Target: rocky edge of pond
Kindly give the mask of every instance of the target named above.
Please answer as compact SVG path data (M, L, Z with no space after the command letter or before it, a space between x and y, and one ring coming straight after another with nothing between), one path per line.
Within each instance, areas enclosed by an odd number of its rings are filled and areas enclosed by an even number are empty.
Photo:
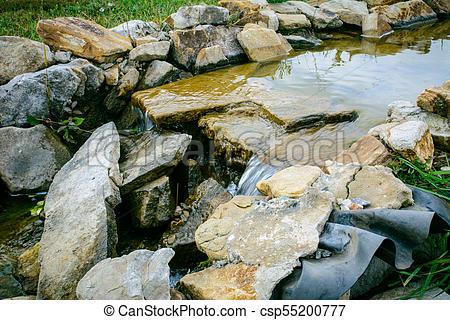
M449 130L450 82L423 91L416 103L398 100L389 106L387 122L372 129L348 149L323 166L290 166L258 182L257 187L262 196L233 196L215 179L203 179L197 162L189 157L193 135L179 132L195 123L216 146L218 154L228 156L229 163L243 165L262 148L238 138L243 123L236 124L235 118L243 119L262 132L285 135L308 127L353 120L358 116L353 110L286 116L262 99L230 95L188 106L158 87L176 81L196 81L194 75L225 66L249 61L264 62L286 58L293 49L319 46L326 33L343 28L356 28L366 37L379 38L394 29L448 16L450 8L446 1L322 0L318 6L294 0L270 5L264 1L222 0L219 6L183 6L162 24L134 20L110 29L80 18L61 18L39 21L37 31L43 43L17 37L0 36L0 179L10 193L47 192L44 211L45 223L41 241L26 247L13 260L1 258L0 267L1 298L33 294L39 299L167 299L181 295L171 288L169 262L182 259L186 252L207 258L213 265L203 270L189 273L181 279L179 287L188 297L199 299L269 299L275 286L299 265L299 258L317 253L320 233L333 209L358 210L365 208L403 208L413 204L412 192L384 165L394 154L431 166L435 148L449 151ZM155 228L165 228L156 251L137 250L117 258L118 226L117 208L131 216L133 228L150 232ZM44 125L30 126L29 117L59 122L74 114L82 116L87 133L78 137L78 150L66 145L53 130ZM131 102L145 111L158 129L134 135L124 132L141 121ZM179 201L180 168L187 162L187 194ZM104 272L110 273L112 277L101 277Z

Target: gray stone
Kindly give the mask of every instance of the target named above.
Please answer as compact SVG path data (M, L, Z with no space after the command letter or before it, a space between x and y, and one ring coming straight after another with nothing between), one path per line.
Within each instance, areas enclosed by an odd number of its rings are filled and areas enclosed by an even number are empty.
M56 61L60 63L66 63L70 62L72 56L71 52L63 51L56 51L54 55Z
M91 269L86 274L79 282L77 288L77 297L81 300L170 300L170 285L169 281L170 271L168 264L174 255L174 250L165 248L154 252L146 250L137 250L127 255L116 258L102 260Z
M104 80L104 76L103 71L85 60L77 59L68 64L56 65L34 73L28 73L17 77L6 84L0 87L0 127L7 126L13 126L22 127L28 125L27 117L32 116L36 118L51 118L57 120L62 117L64 108L69 106L76 101L88 101L96 96ZM80 110L84 112L88 110Z
M398 300L402 299L413 300L450 300L450 295L443 290L439 288L434 288L426 291L423 296L415 296L413 293L424 285L424 283L418 282L411 282L405 287L400 287L392 289L376 295L371 300Z
M362 25L362 20L364 16L369 14L367 3L363 1L349 0L330 0L320 5L320 8L330 11L338 15L341 21L348 24L360 26Z
M274 30L274 31L278 31L279 27L279 21L277 15L273 10L267 9L263 9L258 12L261 14L261 15L267 17L268 19L267 27Z
M121 200L119 189L122 180L119 170L118 162L120 155L120 149L119 136L113 123L108 123L97 129L66 165L56 175L47 195L44 209L46 214L44 230L40 244L40 257L41 269L37 295L38 299L76 299L75 291L78 282L92 267L100 261L115 254L115 248L117 241L117 236L114 209Z
M196 71L201 72L223 66L228 64L228 60L225 56L222 49L219 45L216 45L211 47L201 49L197 56L196 62L194 67Z
M171 64L165 61L154 60L148 67L145 74L138 85L138 90L143 90L156 87L165 84L182 79L192 77L192 74L179 69L175 67Z
M229 18L229 13L228 9L222 7L214 6L198 5L193 6L186 6L179 8L177 12L169 16L166 21L172 29L185 29L198 26L199 25L221 25L226 24Z
M12 260L4 256L0 256L0 299L12 298L17 296L21 296L25 295L21 285L18 280L14 276L14 266Z
M146 62L156 60L164 60L166 59L170 49L170 41L160 41L158 42L154 42L142 44L131 50L129 56L131 60Z
M246 60L246 56L237 39L237 35L242 29L238 27L232 27L228 28L224 26L203 25L187 30L177 30L170 32L170 36L173 42L173 46L172 55L174 60L180 65L189 70L193 68L197 59L198 54L201 49L217 45L221 47L225 56L229 61L229 63L234 63L241 62Z
M124 200L130 209L132 217L133 217L139 227L143 228L156 227L161 225L170 220L173 216L175 212L175 206L174 199L171 194L169 179L166 175L160 178L130 192L129 197Z
M121 191L125 194L144 185L145 184L158 178L165 174L168 174L182 159L187 148L191 141L191 136L186 134L172 133L165 133L159 134L152 131L148 131L143 133L121 163L120 167L124 179Z
M149 36L155 36L159 31L158 25L152 22L147 22L140 20L130 20L115 27L110 29L110 30L115 32L123 36L128 37L134 40L142 37Z
M133 91L138 83L140 75L138 70L136 68L132 67L131 67L119 81L119 83L117 87L118 96L120 97L125 96Z
M17 76L25 73L34 72L47 67L54 63L54 56L49 47L42 43L19 37L7 36L0 36L0 86Z
M394 176L391 169L381 166L364 166L355 176L354 180L348 186L349 194L349 198L360 198L370 202L371 203L370 208L382 208L399 209L413 204L412 191L402 182Z
M284 36L285 38L292 47L292 48L297 49L309 48L321 45L322 43L323 42L319 39L314 37L306 37L298 35L287 35L289 36Z
M51 130L43 125L38 125L28 129L10 127L0 128L0 178L11 193L23 192L22 193L47 190L54 176L71 157L69 150Z
M336 162L328 163L324 169L325 173L321 174L320 178L312 186L322 191L326 191L330 192L334 195L338 202L343 199L347 199L349 195L348 188L349 183L352 182L356 174L361 168L361 166L357 164L345 164L345 165Z
M364 37L375 38L380 38L392 32L392 28L384 15L375 12L367 15L362 18L362 31Z

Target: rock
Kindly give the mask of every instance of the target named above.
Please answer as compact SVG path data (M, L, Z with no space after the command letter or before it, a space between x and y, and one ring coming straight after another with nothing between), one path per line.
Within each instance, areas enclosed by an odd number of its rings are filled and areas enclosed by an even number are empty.
M322 191L330 192L334 195L338 202L343 199L347 199L349 195L348 192L348 184L352 181L357 172L361 169L360 165L356 164L342 164L335 162L330 162L332 163L327 163L324 169L325 173L321 173L320 177L314 182L312 186Z
M119 65L114 65L114 66L108 69L104 72L105 78L105 83L110 86L115 86L119 83L119 79L120 71Z
M218 182L213 179L208 179L200 184L197 188L195 194L194 199L196 199L191 206L192 210L185 222L177 226L174 226L163 235L162 242L164 246L178 249L177 248L184 246L195 244L195 232L200 224L207 220L218 206L230 200L232 196Z
M164 60L166 59L170 49L170 41L160 41L158 42L153 42L140 45L130 51L130 55L129 56L131 60L143 62L147 62L155 60Z
M18 281L13 275L14 267L13 262L8 258L0 255L0 299L12 298L17 296L21 296L25 295L21 285Z
M450 2L449 2L446 0L424 0L424 1L427 5L431 7L436 14L441 17L445 17L449 15L450 13Z
M78 56L101 63L114 61L117 57L122 56L133 48L129 39L105 28L93 22L79 18L67 17L63 17L50 20L40 20L37 25L37 32L44 42L56 50L60 50L69 51Z
M132 93L139 81L139 76L140 76L139 72L136 68L132 67L133 68L129 68L128 72L121 78L117 87L118 97L126 96L127 94Z
M258 4L252 3L251 1L247 0L220 0L219 5L229 10L230 13L235 14L242 14L254 11L258 11L260 9L260 5Z
M123 185L120 191L124 194L136 189L170 172L182 159L187 148L191 141L191 136L186 134L172 133L165 133L159 134L153 131L146 131L138 138L133 148L125 155L124 159L120 164L120 169L123 174Z
M426 89L421 93L417 99L417 106L421 108L426 111L437 114L450 120L450 80L448 80L440 87L433 87Z
M172 14L166 19L166 23L173 29L185 29L198 26L199 25L222 25L226 24L229 18L229 12L226 8L215 6L197 5L192 6L184 6L179 8L177 12Z
M308 28L312 27L310 22L306 16L302 14L277 14L277 15L279 22L280 30L287 31L293 31L299 29Z
M399 28L408 26L412 24L429 20L436 19L437 15L426 3L421 0L409 0L411 1L400 2L387 6L380 6L373 9L373 11L383 15L386 19L389 24L394 28Z
M142 38L150 35L155 36L158 32L157 27L158 26L151 22L147 22L140 20L130 20L115 27L110 29L110 30L123 36L131 39L135 41L139 38Z
M225 56L221 47L217 45L210 47L201 49L198 54L194 68L197 72L201 72L223 66L228 64L228 60Z
M71 157L69 150L51 130L43 125L38 125L28 129L10 127L0 128L0 178L10 192L15 193L21 192L21 193L41 191L47 190L54 176Z
M148 67L146 72L144 76L141 80L138 86L138 90L143 90L159 86L182 79L192 77L192 74L181 70L175 67L169 63L164 61L154 60Z
M199 250L207 254L208 258L212 260L228 260L228 253L226 245L229 234L233 231L235 222L255 209L255 204L257 200L261 200L263 197L245 196L235 196L234 198L227 202L218 206L208 220L207 220L199 226L195 233L195 238L196 244Z
M257 187L260 192L270 197L280 197L285 196L293 198L299 198L305 191L309 187L315 182L322 172L320 168L313 166L291 166L276 173L267 180L263 180L257 183Z
M362 31L364 36L367 37L379 38L392 32L392 29L386 18L382 14L376 13L371 13L367 15L362 18Z
M414 160L418 160L423 163L432 162L434 151L434 146L431 134L426 123L422 121L408 121L393 127L389 132L389 136L385 142L394 150L400 153L404 157L412 161Z
M176 30L169 33L173 43L172 57L178 64L188 70L192 70L197 60L198 53L204 48L212 47L217 45L221 47L225 56L229 61L230 64L245 61L246 59L245 53L237 40L237 34L242 30L237 27L232 27L228 28L224 26L203 25L187 30Z
M81 110L86 118L91 110L90 100L94 100L104 80L103 71L85 60L77 59L68 64L56 65L34 73L30 73L19 76L15 78L6 84L0 87L0 127L7 126L11 126L24 127L29 125L27 119L29 115L41 119L48 118L55 120L60 120L63 115L65 107L71 106L73 102L77 101L79 106L85 108Z
M118 161L120 156L120 149L119 136L113 123L108 123L95 130L91 136L72 158L56 175L49 189L44 208L46 216L44 230L40 244L41 248L39 256L41 267L37 299L74 299L77 283L92 267L100 261L115 254L115 246L117 242L117 235L114 208L120 201L119 187L122 181L119 171Z
M443 290L439 288L435 288L425 291L423 296L417 295L419 296L413 294L425 285L420 282L411 282L405 287L399 287L385 291L372 297L371 300L450 300L450 295Z
M397 209L411 205L414 203L411 190L392 174L392 170L386 167L380 166L364 166L356 175L354 181L350 183L348 187L349 191L349 198L361 198L371 203L370 208L384 208Z
M367 135L354 142L350 148L342 152L336 157L336 161L344 164L355 163L363 165L374 165L383 164L389 159L390 153L387 149L379 140L372 136Z
M143 37L135 39L135 43L136 47L137 47L143 44L152 43L161 41L156 38L152 36L146 36L144 37Z
M278 18L276 14L273 10L265 9L263 9L258 12L264 17L267 17L268 19L266 23L267 25L266 27L275 31L277 31L279 28L279 22Z
M60 63L69 63L71 59L72 55L71 52L63 51L56 51L54 55L56 61Z
M7 36L0 36L0 85L7 83L10 80L19 75L26 73L38 71L51 65L55 62L54 56L49 47L42 43L19 37Z
M367 3L363 1L349 0L330 0L320 5L320 8L326 10L330 11L338 15L340 20L348 24L359 26L361 26L363 17L369 14L367 7Z
M149 183L131 192L128 199L123 201L128 203L129 205L131 215L137 223L138 226L142 228L157 227L167 222L173 217L175 210L175 206L174 199L171 194L169 179L166 175Z
M170 273L169 262L175 254L173 250L165 248L154 252L147 250L136 250L127 255L116 258L103 260L98 263L90 270L86 274L79 282L76 291L78 299L83 300L170 300L170 286L169 279Z
M338 28L342 26L343 22L340 20L338 15L330 11L319 8L314 7L309 4L305 2L299 1L286 1L288 2L277 4L272 4L271 7L275 12L283 14L304 14L310 21L312 25L315 29Z
M234 25L240 26L244 26L248 24L256 24L262 27L272 29L275 31L277 31L279 27L279 21L277 16L275 12L271 10L265 9L258 11L252 11L244 14Z
M420 108L415 106L409 101L397 101L392 103L388 107L388 117L387 121L392 122L400 122L413 120L425 122L428 126L432 135L434 144L436 147L444 150L450 151L450 127L447 119L436 114L424 111Z
M204 300L252 300L256 299L256 292L253 286L256 281L256 276L257 266L248 266L242 263L237 264L229 264L222 268L211 267L196 273L189 274L183 277L180 282L181 286L188 292L193 299Z
M242 32L238 34L238 40L250 60L258 62L280 59L287 56L292 48L290 46L284 38L271 29L264 28L254 24L247 24L244 28Z
M39 255L40 246L38 242L36 245L27 250L18 257L18 262L17 273L18 277L21 281L24 291L28 293L36 293L38 285L40 269Z
M320 39L312 37L307 37L295 35L287 35L289 36L284 36L285 38L288 42L294 49L298 49L309 48L321 45L323 43Z
M367 4L369 8L377 7L378 6L389 5L403 1L404 0L364 0Z

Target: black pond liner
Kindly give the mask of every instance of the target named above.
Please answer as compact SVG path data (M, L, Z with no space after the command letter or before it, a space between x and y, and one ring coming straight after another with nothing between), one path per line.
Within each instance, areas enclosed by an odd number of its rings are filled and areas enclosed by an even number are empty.
M301 259L301 267L297 268L286 278L279 283L272 294L272 299L292 299L299 300L338 299L351 288L365 272L374 256L379 258L401 270L409 268L413 263L413 250L423 244L430 234L446 230L450 224L450 208L447 202L431 194L412 187L415 206L401 210L385 209L369 209L357 211L333 211L320 238L319 248L325 249L333 252L331 257L319 259Z

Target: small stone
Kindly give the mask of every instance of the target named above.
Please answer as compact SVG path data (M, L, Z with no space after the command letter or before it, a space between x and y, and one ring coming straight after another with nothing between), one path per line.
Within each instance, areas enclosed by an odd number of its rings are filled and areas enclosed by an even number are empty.
M348 0L332 0L324 3L319 6L321 8L332 12L338 15L340 19L345 23L358 26L361 26L363 17L369 14L368 10L367 5L364 1Z
M287 35L289 36L284 36L285 38L294 49L298 49L309 48L321 45L322 43L323 42L319 39L314 37L307 37L296 35Z
M362 31L364 36L367 37L380 38L392 32L392 29L386 18L382 15L378 13L374 12L367 15L362 18Z
M156 38L152 36L144 36L146 37L142 37L135 39L135 43L136 47L141 46L139 45L150 43L156 42L160 41Z
M228 64L228 60L225 56L221 47L217 45L210 47L201 49L198 54L194 69L195 68L198 71L204 71L212 69Z
M120 80L117 88L118 92L118 96L121 97L126 95L134 90L139 81L139 76L140 76L139 72L136 68L132 67L127 72Z
M154 60L149 65L144 76L140 82L138 86L138 90L143 90L156 87L165 84L182 79L192 77L192 74L181 70L175 67L171 64L165 61Z
M115 27L110 29L110 30L115 32L125 37L133 39L133 40L153 34L157 31L155 27L152 23L139 20L132 20L121 24Z
M292 31L305 28L309 28L311 27L311 23L310 22L306 16L302 14L277 14L277 15L279 22L280 30L287 31Z
M27 250L21 254L18 258L18 268L17 274L21 281L24 291L28 293L36 293L38 285L40 269L39 254L40 246L38 242L37 244Z
M170 49L170 41L160 41L158 42L152 42L143 44L137 47L130 51L130 59L133 60L143 62L147 62L155 60L164 60L166 59Z
M390 153L386 147L379 140L374 137L370 135L366 135L357 141L348 149L339 154L336 158L337 162L345 164L354 163L365 165L373 165L382 164L386 162L390 157Z
M196 5L194 6L186 6L179 8L177 12L172 14L166 19L166 23L173 29L185 29L198 26L199 25L221 25L226 24L229 18L229 11L225 8L216 6Z
M119 80L119 75L120 71L119 69L119 65L115 65L108 69L104 72L105 76L105 82L107 85L114 86L118 84Z
M63 51L56 51L54 57L55 55L55 60L60 63L66 63L70 62L72 56L71 52Z
M450 120L450 80L439 87L434 87L426 89L421 93L417 99L417 106L421 108L426 111L437 114Z
M370 202L360 198L352 198L351 200L352 202L361 206L364 208L370 206L371 203Z

